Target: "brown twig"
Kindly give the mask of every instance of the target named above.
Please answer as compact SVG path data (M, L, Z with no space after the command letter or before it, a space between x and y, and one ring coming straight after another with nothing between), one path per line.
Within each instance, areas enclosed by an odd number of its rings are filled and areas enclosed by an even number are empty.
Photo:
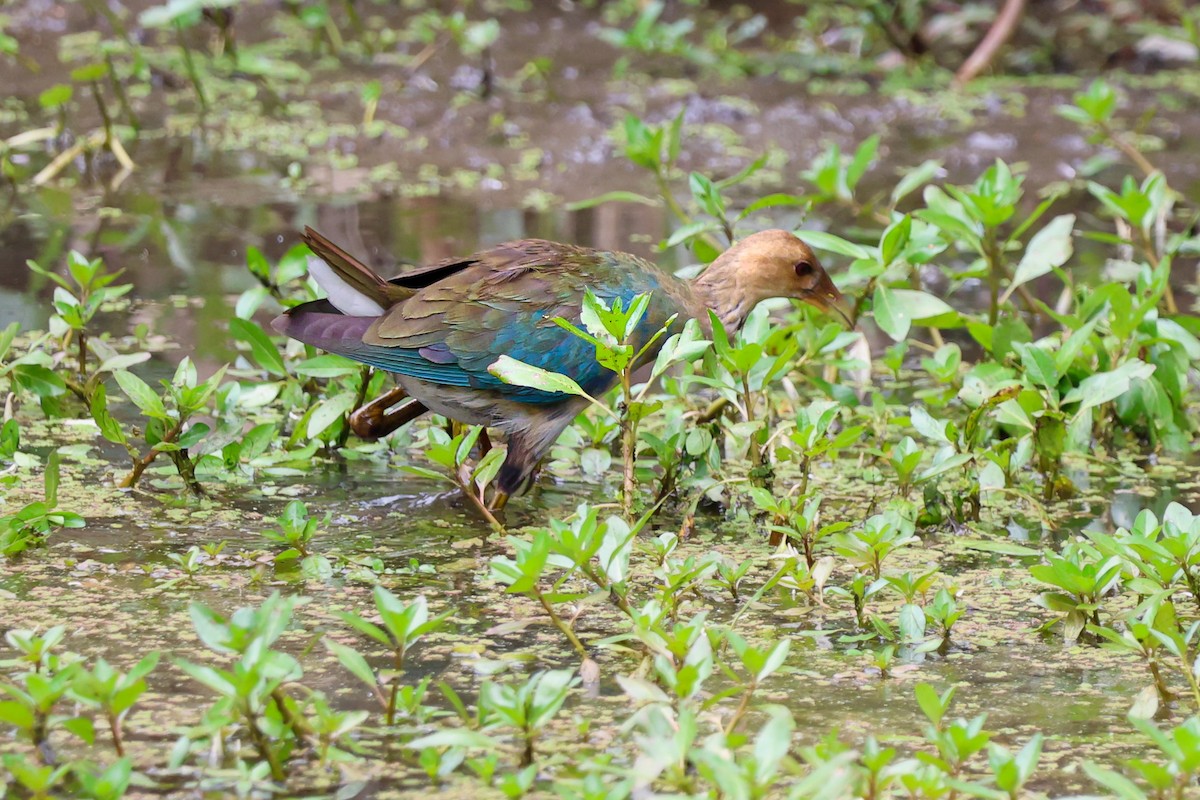
M1027 0L1007 0L983 39L959 69L954 78L954 85L961 88L988 68L998 53L1015 32L1024 13Z

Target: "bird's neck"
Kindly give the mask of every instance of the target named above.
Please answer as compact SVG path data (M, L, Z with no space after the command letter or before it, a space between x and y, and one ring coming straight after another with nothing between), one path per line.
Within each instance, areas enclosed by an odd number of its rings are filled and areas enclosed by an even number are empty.
M735 248L731 248L710 264L703 273L693 280L692 289L696 301L706 310L711 310L718 318L727 332L732 333L740 328L756 303L740 285L738 279L738 255ZM706 312L699 321L707 330L709 323Z

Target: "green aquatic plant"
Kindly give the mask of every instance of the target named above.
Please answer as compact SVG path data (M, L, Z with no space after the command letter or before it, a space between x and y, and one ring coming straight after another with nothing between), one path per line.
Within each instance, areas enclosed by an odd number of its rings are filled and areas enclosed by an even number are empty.
M118 671L103 658L98 658L90 669L84 668L77 673L68 692L71 698L85 705L99 710L107 723L113 746L118 758L125 757L123 722L129 712L147 688L145 678L156 668L160 654L155 651L144 656L127 672ZM128 765L126 761L125 782L128 782ZM97 776L97 782L103 779Z
M415 465L404 465L400 469L414 475L452 484L488 522L495 531L504 532L504 525L488 505L487 490L500 470L505 458L505 451L483 446L483 456L472 466L471 459L472 451L480 441L487 442L485 429L481 426L472 426L461 430L452 436L439 428L429 428L426 433L427 441L424 453L429 460L443 468L442 472Z
M875 515L867 519L862 527L838 534L833 540L835 553L848 560L858 571L871 575L875 581L881 580L884 561L900 548L913 545L917 540L914 523L896 511L890 511Z
M646 515L632 527L614 515L601 520L598 508L581 505L568 521L551 520L549 527L534 530L530 539L509 538L515 557L495 556L488 562L492 579L506 586L509 593L522 594L538 603L555 627L564 635L581 658L588 660L588 650L573 629L577 613L567 620L556 609L557 605L578 602L592 592L565 591L564 586L574 575L580 575L606 596L610 603L626 615L634 614L628 600L630 560L633 539L649 519ZM550 579L550 588L543 588L543 581Z
M84 668L76 656L52 652L65 636L64 626L55 626L40 635L34 630L14 629L5 634L5 641L20 654L16 659L4 660L2 667L20 666L22 670L0 678L0 722L13 728L18 738L28 742L40 764L49 767L55 760L51 737L56 730L62 730L90 745L94 740L94 726L91 718L85 715L56 713L56 708L64 701ZM35 770L28 776L52 784L60 778L47 771ZM13 754L21 766L26 764L21 757Z
M44 472L42 500L28 503L14 513L0 517L0 555L10 558L32 547L41 545L54 531L64 528L82 528L87 522L79 514L60 508L58 498L61 459L56 449L47 458Z
M199 603L191 603L189 611L197 636L211 651L234 659L227 667L177 658L176 663L187 675L216 694L218 698L206 738L236 726L240 729L274 781L283 782L287 775L287 763L298 745L307 744L312 729L284 687L296 685L303 676L303 669L295 656L272 648L291 623L294 610L302 601L297 597L285 598L275 592L257 608L243 607L227 618ZM175 747L177 752L188 753L193 745L192 735L186 733Z
M536 738L561 708L571 689L580 681L572 670L561 669L535 673L519 686L487 680L480 688L480 708L484 725L489 726L498 722L516 729L521 737L520 766L526 767L534 763Z
M1084 762L1083 771L1096 783L1124 800L1139 800L1162 797L1177 797L1184 794L1200 770L1200 718L1193 716L1171 729L1163 730L1148 720L1130 715L1129 722L1150 740L1157 751L1155 759L1147 758L1126 760L1127 773L1141 779L1146 788L1131 780L1127 774L1102 767L1091 761Z
M371 689L382 707L387 725L394 725L402 698L411 711L420 711L420 701L428 684L424 682L416 689L402 686L400 680L404 673L409 652L423 637L440 629L452 611L430 617L426 597L419 595L407 604L381 585L376 585L373 591L374 605L380 620L379 625L352 612L338 612L338 616L355 631L384 647L390 656L390 668L385 671L371 668L365 658L353 648L328 637L324 640L327 647L347 670Z
M1137 145L1136 139L1124 130L1116 114L1119 98L1117 93L1109 83L1102 79L1095 79L1084 89L1074 94L1072 104L1058 106L1058 113L1065 118L1089 130L1092 143L1108 143L1118 150L1148 177L1158 171Z
M286 546L286 549L275 555L276 562L299 558L306 573L315 574L329 571L328 560L321 556L311 553L309 549L314 537L321 528L329 524L332 515L326 514L323 519L308 516L308 507L300 500L292 500L286 505L282 514L274 520L277 529L265 529L260 531L260 535L272 542ZM318 562L324 558L324 566Z
M195 495L203 495L204 491L196 478L195 469L200 456L190 454L212 431L207 423L192 420L207 410L211 398L224 377L226 367L222 367L205 380L200 382L195 366L186 356L179 364L171 379L161 381L164 391L160 394L131 372L121 369L114 371L114 378L126 396L148 420L141 436L149 449L144 453L139 451L126 431L107 409L107 394L98 385L93 397L91 411L103 437L125 448L132 462L131 470L117 483L121 488L131 488L137 485L146 469L164 452L171 461L186 490Z
M1100 625L1099 611L1103 606L1103 597L1121 581L1122 563L1118 556L1103 557L1095 548L1078 546L1065 549L1061 555L1047 552L1044 557L1045 563L1029 566L1029 572L1034 578L1059 590L1044 592L1038 596L1037 603L1044 608L1065 615L1046 624L1047 628L1061 623L1064 640L1070 642L1079 638L1089 624Z
M133 764L130 758L124 757L117 760L106 767L93 765L87 762L71 762L72 777L77 785L78 796L90 800L119 800L125 796L134 778Z
M51 333L57 336L64 356L73 347L76 362L75 380L67 385L86 403L103 373L132 366L149 358L148 352L123 355L106 355L96 370L90 369L89 329L104 305L124 296L134 288L132 283L114 285L115 281L124 271L110 272L102 258L88 259L73 249L67 256L66 265L70 280L31 261L27 262L29 269L36 274L50 280L56 284L53 301L55 313L51 320Z
M724 427L725 435L738 441L740 450L744 449L750 460L752 478L763 482L770 473L767 450L770 435L768 428L772 415L769 400L765 400L768 386L789 368L799 349L798 342L783 329L772 329L766 310L760 305L747 318L741 329L730 339L716 315L712 317L713 340L712 347L704 353L703 369L685 378L688 383L711 388L740 414L740 423Z

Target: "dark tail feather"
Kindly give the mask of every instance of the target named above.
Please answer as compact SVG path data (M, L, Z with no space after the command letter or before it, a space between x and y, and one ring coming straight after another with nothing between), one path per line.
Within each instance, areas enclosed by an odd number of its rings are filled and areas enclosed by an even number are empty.
M353 288L384 308L410 296L413 291L389 283L368 266L310 227L306 226L301 238L309 248L327 264L339 277Z
M296 306L274 319L271 324L275 330L292 338L326 351L355 358L354 353L362 348L362 337L377 318L342 315L328 300L316 300Z

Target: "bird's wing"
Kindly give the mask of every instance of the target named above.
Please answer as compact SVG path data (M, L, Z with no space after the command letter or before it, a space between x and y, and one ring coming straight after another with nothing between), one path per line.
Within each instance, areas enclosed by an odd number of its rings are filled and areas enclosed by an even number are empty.
M622 254L606 253L536 240L525 240L499 246L471 257L469 265L416 292L411 298L380 317L362 337L362 345L347 356L387 370L442 385L488 389L525 402L546 403L562 401L563 394L504 384L487 370L503 354L542 369L567 375L591 394L602 393L612 384L615 375L596 362L594 346L554 323L555 316L579 324L585 286L607 302L619 297L624 305L641 292L656 291L655 299L630 343L639 349L678 308L659 291L664 276L650 264Z

